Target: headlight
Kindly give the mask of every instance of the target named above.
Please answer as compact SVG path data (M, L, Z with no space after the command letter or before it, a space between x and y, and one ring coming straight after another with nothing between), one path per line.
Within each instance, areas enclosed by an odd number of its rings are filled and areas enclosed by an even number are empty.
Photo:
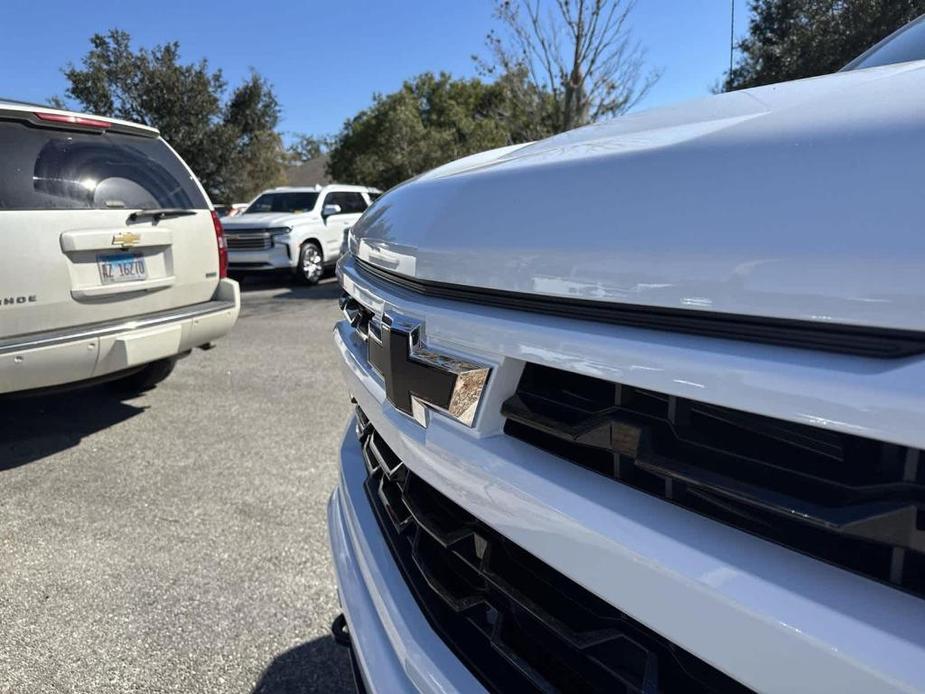
M288 235L291 231L291 227L278 227L274 228L269 228L265 231L269 234L274 246L282 244L283 245L288 245L289 240Z

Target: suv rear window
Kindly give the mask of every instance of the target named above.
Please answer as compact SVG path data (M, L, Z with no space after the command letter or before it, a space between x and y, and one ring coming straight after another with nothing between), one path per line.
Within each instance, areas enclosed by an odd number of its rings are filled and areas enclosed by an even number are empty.
M208 209L208 202L183 164L161 139L114 133L89 133L33 127L22 123L0 122L0 210L105 209L150 209L167 208Z

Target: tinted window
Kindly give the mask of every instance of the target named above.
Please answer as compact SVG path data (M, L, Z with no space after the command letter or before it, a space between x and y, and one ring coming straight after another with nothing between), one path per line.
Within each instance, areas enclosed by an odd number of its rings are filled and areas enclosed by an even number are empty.
M245 210L243 214L264 213L270 212L291 213L307 212L313 209L319 194L315 192L292 192L290 193L265 193L261 195Z
M901 29L848 65L844 70L854 70L920 60L925 59L925 18L920 18Z
M204 209L209 205L184 165L161 140L140 136L110 133L99 134L45 129L14 122L0 122L0 210L185 208Z
M381 192L376 192L368 191L367 194L371 202L373 202L378 198L381 196Z
M341 213L345 212L344 207L342 196L340 193L328 193L325 197L322 210L324 206L337 204L341 206Z
M334 192L327 195L325 201L325 205L335 204L340 205L342 214L362 213L367 207L366 202L361 194L356 192Z

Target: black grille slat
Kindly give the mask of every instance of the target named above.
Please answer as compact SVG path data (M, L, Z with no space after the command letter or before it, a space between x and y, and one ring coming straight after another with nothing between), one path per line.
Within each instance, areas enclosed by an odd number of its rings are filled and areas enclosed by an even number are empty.
M895 544L923 551L922 533L914 532L916 506L897 502L878 502L857 504L838 508L831 508L809 503L793 497L771 491L766 488L740 483L731 478L663 459L658 462L636 459L635 464L645 470L665 478L680 481L707 492L712 492L728 499L781 515L789 515L819 527L874 541L878 540L877 529L887 517L894 519L891 531L906 531L899 535L889 535Z
M475 526L468 514L454 513L454 509L447 505L441 505L439 499L428 493L428 487L413 477L405 487L403 501L419 526L445 548L449 547L473 535Z
M787 476L792 478L786 484L817 488L815 498L834 498L846 503L895 497L902 498L907 494L925 500L923 491L901 480L890 482L874 479L867 484L850 482L834 476L822 477L827 471L814 469L840 462L828 451L832 449L825 445L813 448L803 439L794 436L788 444L787 439L775 436L773 445L741 441L738 451L731 451L715 443L719 437L710 438L699 434L691 424L682 427L672 426L666 417L655 422L654 427L664 429L659 439L663 446L670 442L702 448L717 456L729 457L738 466L761 467L753 474ZM630 449L619 444L626 441L631 428L639 428L643 434L653 428L648 415L641 415L626 408L617 407L583 414L568 410L561 421L549 414L548 401L516 394L505 403L503 413L510 419L550 435L574 443L638 457L637 441ZM787 455L788 466L777 465L770 459L776 448ZM805 463L808 470L794 469L799 462ZM532 408L527 401L539 403L540 407ZM845 471L832 469L834 473L844 475ZM555 414L564 414L561 407Z
M491 691L673 692L746 691L731 679L634 621L494 531L408 470L358 409L358 430L368 473L366 491L391 550L417 600L436 631Z
M455 612L461 612L478 605L485 605L484 586L476 572L453 552L447 552L432 536L420 530L415 536L411 555L418 570L431 589Z
M621 638L623 633L617 624L610 624L610 620L601 617L574 600L556 590L552 585L543 581L542 574L529 573L523 570L508 573L534 576L534 581L524 584L524 590L519 589L508 582L492 565L496 561L490 553L487 565L483 570L487 582L496 590L513 603L517 610L530 616L540 622L559 637L578 649L584 649ZM544 605L558 606L557 614L551 613ZM604 603L600 603L600 612L605 614L609 611ZM567 610L573 611L574 615L562 614ZM581 620L586 620L582 629Z
M907 569L925 550L925 488L918 464L920 451L627 386L528 363L516 392L502 406L507 434L580 465L733 526L920 595L925 595L925 576Z
M400 473L402 466L401 460L392 452L390 448L383 443L378 435L374 433L368 439L366 445L370 454L373 458L377 468L381 468L385 476L390 479L394 479Z
M825 455L834 460L840 460L844 454L843 443L840 436L834 433L820 430L808 432L798 427L787 426L773 420L764 420L747 415L743 415L734 411L709 405L702 403L698 403L698 410L705 415L725 422L733 426L748 428L758 433L804 449Z

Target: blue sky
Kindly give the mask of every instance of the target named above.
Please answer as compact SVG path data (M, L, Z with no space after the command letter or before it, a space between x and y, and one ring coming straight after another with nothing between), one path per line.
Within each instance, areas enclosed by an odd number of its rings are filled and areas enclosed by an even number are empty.
M52 0L0 0L0 96L41 102L66 90L60 68L69 61L78 63L89 47L89 35L115 27L129 31L138 45L149 46L178 39L186 62L206 58L213 67L220 67L232 85L242 79L252 66L273 83L283 108L282 130L320 134L336 132L345 119L370 103L372 93L394 91L405 78L429 70L446 70L457 76L475 75L471 54L484 52L484 37L493 24L490 0L262 0L226 0L220 3L201 0L94 0L87 2ZM650 65L663 69L663 77L638 108L655 106L707 94L728 66L730 0L639 0L633 18L633 33L647 49ZM744 34L747 22L747 0L736 0L737 34Z

